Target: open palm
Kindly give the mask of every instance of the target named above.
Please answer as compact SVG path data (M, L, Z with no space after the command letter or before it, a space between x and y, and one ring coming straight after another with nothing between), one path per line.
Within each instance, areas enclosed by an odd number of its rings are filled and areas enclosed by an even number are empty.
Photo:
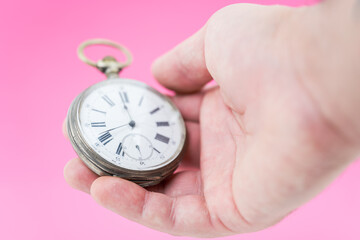
M263 7L243 4L230 6L217 12L199 32L156 61L153 67L154 76L166 87L179 93L172 98L183 114L187 126L188 136L187 148L181 170L159 185L145 190L135 184L116 177L99 177L93 173L78 159L71 160L65 168L65 176L70 185L91 194L99 204L129 219L158 230L176 235L205 236L219 236L259 230L277 222L296 208L317 194L355 158L359 149L356 141L359 128L349 121L347 128L341 127L343 119L349 117L345 107L343 117L334 116L332 108L340 108L355 98L349 93L349 99L334 106L327 103L334 97L324 97L318 89L331 89L331 78L335 81L337 72L329 72L324 76L319 76L316 71L308 71L308 66L317 62L325 62L326 55L318 49L310 49L317 52L318 59L310 58L308 48L303 55L303 46L293 46L296 35L293 29L294 23L288 20L299 14L297 10L279 7ZM216 80L217 86L203 88L212 79ZM320 78L314 85L311 80ZM315 65L318 69L324 65Z

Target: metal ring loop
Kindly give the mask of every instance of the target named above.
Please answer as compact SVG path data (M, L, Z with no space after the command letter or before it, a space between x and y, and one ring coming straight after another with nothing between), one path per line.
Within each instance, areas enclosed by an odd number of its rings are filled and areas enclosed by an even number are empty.
M117 49L121 51L126 57L126 61L124 62L118 62L118 68L121 69L130 65L131 64L133 59L131 54L129 50L123 46L115 42L109 41L111 40L101 39L90 39L80 44L77 51L79 59L89 65L94 67L98 67L98 63L91 60L86 57L84 53L84 49L89 46L94 45L103 45L112 47Z

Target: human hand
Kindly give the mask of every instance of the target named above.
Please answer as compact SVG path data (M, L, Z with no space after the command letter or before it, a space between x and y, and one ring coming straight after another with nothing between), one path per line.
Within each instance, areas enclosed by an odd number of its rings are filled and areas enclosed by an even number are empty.
M134 183L115 177L99 177L92 172L77 158L67 164L64 171L67 182L75 188L90 193L99 204L129 219L157 230L177 235L212 237L260 230L274 224L321 191L353 160L359 155L360 117L359 109L360 97L358 93L360 72L357 66L358 61L360 36L358 21L350 16L345 5L351 2L335 7L334 1L329 1L315 7L297 9L240 4L227 7L217 12L199 32L156 61L153 67L154 76L165 86L179 93L173 99L181 111L186 122L189 138L183 164L194 169L179 172L159 185L145 190ZM217 87L202 89L212 78L217 82Z

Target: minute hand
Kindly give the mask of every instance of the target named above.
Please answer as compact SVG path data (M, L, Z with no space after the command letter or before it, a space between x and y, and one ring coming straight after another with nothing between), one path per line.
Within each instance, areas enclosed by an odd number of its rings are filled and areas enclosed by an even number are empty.
M127 113L131 121L133 121L132 117L131 116L125 103L123 97L121 93L119 92L120 97L123 104L123 106Z
M126 126L131 124L128 123L117 127L116 127L109 129L98 134L102 134L106 132L110 132L110 131Z

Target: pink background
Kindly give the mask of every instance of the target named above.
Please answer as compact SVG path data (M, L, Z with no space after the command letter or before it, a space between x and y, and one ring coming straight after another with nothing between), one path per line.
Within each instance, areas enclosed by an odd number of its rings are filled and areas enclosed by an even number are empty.
M176 238L152 230L129 221L97 205L90 197L67 186L63 178L63 167L67 161L75 156L70 144L62 137L61 126L69 105L73 98L86 87L104 78L99 72L79 61L76 55L76 47L84 40L97 37L107 38L122 42L132 51L135 58L134 64L123 72L123 76L142 80L154 86L158 87L150 72L150 65L154 59L199 29L216 10L236 1L187 0L177 1L121 1L75 1L24 1L2 1L0 8L0 65L1 73L0 102L1 106L0 129L1 172L0 177L0 239L155 239L159 240ZM328 239L360 239L360 229L358 217L360 213L360 187L359 183L360 163L356 161L339 178L320 195L310 202L296 211L279 224L269 229L256 233L234 236L225 239L257 240L262 239ZM277 3L294 5L309 4L315 1L288 1L254 0L253 2L269 4ZM89 51L92 57L100 56L99 52Z

